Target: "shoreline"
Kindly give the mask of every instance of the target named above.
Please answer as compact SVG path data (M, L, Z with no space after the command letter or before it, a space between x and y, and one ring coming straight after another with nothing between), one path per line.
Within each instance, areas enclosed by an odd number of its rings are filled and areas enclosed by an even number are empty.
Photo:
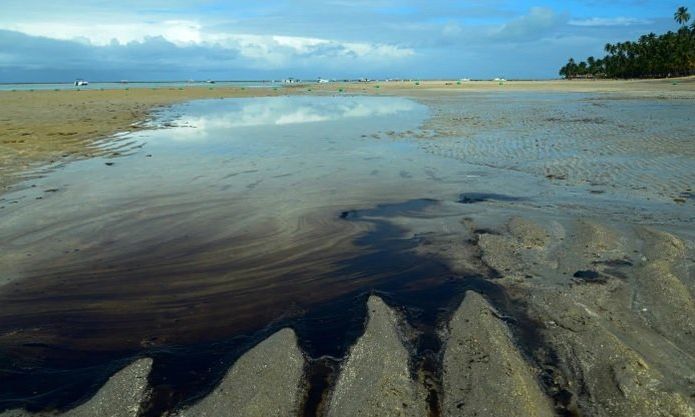
M493 92L597 93L615 94L619 98L695 99L695 77L677 79L657 80L564 80L538 81L432 81L412 82L399 81L387 82L308 84L264 88L198 86L181 88L138 88L118 90L0 91L0 165L0 193L6 192L18 181L31 176L31 170L50 164L61 164L75 160L102 155L109 152L98 146L99 142L120 133L138 131L157 109L186 101L207 99L266 97L305 94L349 94L394 95L415 98L425 98L451 94Z

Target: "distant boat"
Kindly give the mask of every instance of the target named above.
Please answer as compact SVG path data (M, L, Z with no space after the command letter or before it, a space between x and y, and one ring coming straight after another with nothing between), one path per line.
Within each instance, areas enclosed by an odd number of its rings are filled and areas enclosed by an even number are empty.
M89 85L89 82L85 80L81 79L77 79L74 83L74 86L85 86Z
M210 84L214 84L217 83L213 80L207 80L206 83Z

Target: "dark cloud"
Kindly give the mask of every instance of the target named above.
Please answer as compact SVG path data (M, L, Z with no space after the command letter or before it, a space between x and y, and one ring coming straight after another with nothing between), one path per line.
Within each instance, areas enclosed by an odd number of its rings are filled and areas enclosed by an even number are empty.
M66 41L30 36L17 32L0 30L0 69L3 82L27 81L25 74L42 74L40 81L50 81L69 80L76 77L88 77L100 79L147 78L154 76L179 77L186 74L206 72L219 72L227 69L237 61L237 54L232 50L224 50L197 46L179 47L161 37L146 38L143 42L134 42L123 45L116 43L106 46L94 46L72 41Z
M114 42L108 45L96 46L74 41L67 41L32 36L12 31L0 30L0 82L50 81L67 81L79 77L100 80L184 79L210 77L225 79L240 79L280 78L296 72L301 76L313 77L328 69L345 78L355 69L347 67L345 63L355 63L365 70L399 65L395 60L379 62L379 49L359 54L347 45L331 42L325 42L298 50L283 45L275 46L270 57L253 58L241 55L240 50L233 47L212 44L198 45L177 45L161 37L149 37L140 42L121 44ZM273 60L277 55L280 63L264 64ZM263 49L265 45L260 43L257 48Z

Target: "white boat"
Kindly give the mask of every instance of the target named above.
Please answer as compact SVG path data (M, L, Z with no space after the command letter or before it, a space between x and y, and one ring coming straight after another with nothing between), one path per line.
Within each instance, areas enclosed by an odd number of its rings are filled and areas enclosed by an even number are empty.
M317 81L319 83L328 83L331 82L327 79L326 79L319 77Z
M81 79L79 79L74 82L74 86L85 86L89 85L89 82L85 80Z

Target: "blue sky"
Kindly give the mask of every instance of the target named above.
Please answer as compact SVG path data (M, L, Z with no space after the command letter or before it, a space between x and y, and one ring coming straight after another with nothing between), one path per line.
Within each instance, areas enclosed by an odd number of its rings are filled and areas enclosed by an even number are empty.
M491 0L330 0L326 1L304 0L229 1L211 0L100 0L86 1L64 0L2 0L0 16L0 82L69 81L78 77L94 80L273 79L291 76L306 78L406 77L411 78L548 78L557 76L557 70L570 57L601 56L604 43L631 39L652 31L658 33L677 28L671 17L678 6L691 6L685 1L653 0L547 0L525 1Z

